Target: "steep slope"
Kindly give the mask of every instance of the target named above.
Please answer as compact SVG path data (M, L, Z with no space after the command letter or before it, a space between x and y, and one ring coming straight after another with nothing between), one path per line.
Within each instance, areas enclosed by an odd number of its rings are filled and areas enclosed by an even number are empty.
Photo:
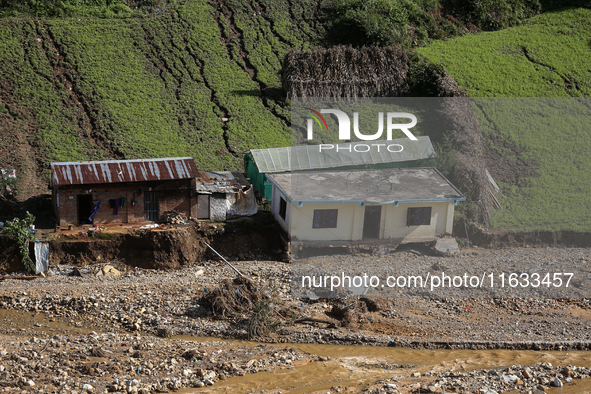
M225 170L241 168L241 153L250 148L281 146L290 142L287 110L283 101L279 80L280 60L290 47L305 48L318 44L321 26L316 17L318 1L303 1L294 5L285 0L218 1L196 0L153 17L120 19L74 18L33 20L12 18L0 20L0 153L0 167L15 166L19 174L27 174L27 182L21 182L19 198L25 198L46 189L49 178L49 162L57 161L176 156L193 156L201 170Z
M476 108L486 140L489 171L500 184L505 195L500 197L502 208L493 214L493 226L500 230L524 231L559 230L591 231L591 163L588 156L591 151L591 134L588 127L591 122L591 27L591 10L574 8L549 13L535 17L522 26L496 32L465 36L442 42L436 42L420 51L432 62L440 63L472 97L508 97L500 100L476 100ZM507 96L533 97L529 99L515 99Z

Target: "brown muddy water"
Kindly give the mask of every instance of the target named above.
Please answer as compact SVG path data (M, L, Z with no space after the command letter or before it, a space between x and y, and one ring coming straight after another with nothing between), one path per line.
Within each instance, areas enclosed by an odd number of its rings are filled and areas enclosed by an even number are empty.
M381 379L389 379L395 376L407 376L414 372L442 372L451 369L455 371L469 371L477 369L501 368L516 365L532 365L548 362L555 366L560 365L591 366L591 351L570 351L566 352L552 351L472 350L431 350L366 346L320 345L310 344L283 344L309 353L331 358L329 362L297 365L290 369L286 368L228 379L224 381L217 382L215 386L205 389L199 389L199 392L236 394L256 391L280 389L293 394L303 394L315 392L323 393L334 386L349 387L356 391L363 390ZM574 381L577 385L551 389L549 393L562 394L578 394L591 393L591 379ZM416 364L417 367L386 370L374 367L381 364ZM200 342L215 340L212 338L180 336L173 338ZM196 389L186 389L179 392L185 394L196 393Z
M84 327L81 322L65 318L49 318L46 314L0 309L0 326L15 329L32 329L41 333L54 334L87 334L93 331L99 331L88 327Z
M331 358L328 362L297 364L287 368L279 368L271 372L263 372L230 378L206 389L181 389L178 394L189 394L198 392L239 394L265 390L280 390L294 394L303 394L315 392L323 393L332 387L339 386L357 391L363 390L381 379L389 379L395 376L407 376L414 372L470 371L477 369L503 368L513 365L532 365L548 362L555 366L560 365L591 366L591 351L523 351L501 350L432 350L367 346L322 345L311 344L276 344L280 346L289 346L304 352ZM33 329L41 333L78 335L90 333L94 328L77 325L75 321L66 319L49 319L47 315L0 309L0 324L4 327ZM574 380L576 385L550 389L550 394L591 394L591 379ZM227 340L210 337L176 336L170 340L180 339L197 342L220 341L235 343L250 343L243 341ZM385 364L414 364L413 368L383 369L377 366ZM249 342L258 346L259 342Z

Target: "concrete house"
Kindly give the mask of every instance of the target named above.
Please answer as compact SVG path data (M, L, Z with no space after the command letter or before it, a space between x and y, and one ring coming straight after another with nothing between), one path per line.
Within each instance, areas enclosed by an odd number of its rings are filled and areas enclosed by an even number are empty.
M366 142L355 142L336 144L308 145L263 149L251 149L244 157L244 167L248 179L263 197L271 201L273 187L267 180L266 175L288 172L328 170L326 169L352 170L415 167L420 166L422 161L435 157L436 153L428 136L419 136L415 142L406 138L370 141L373 149L367 149ZM374 149L379 145L381 149Z
M391 168L347 171L322 171L291 173L267 174L268 181L273 185L271 210L275 218L288 234L291 241L305 241L311 243L334 242L364 242L387 241L394 244L429 241L443 235L452 233L454 206L466 198L435 168Z
M188 217L196 217L198 209L195 181L199 174L192 157L151 159L97 161L89 162L51 162L53 198L54 209L60 226L71 224L89 224L149 222L157 222L161 213L173 210L183 213Z

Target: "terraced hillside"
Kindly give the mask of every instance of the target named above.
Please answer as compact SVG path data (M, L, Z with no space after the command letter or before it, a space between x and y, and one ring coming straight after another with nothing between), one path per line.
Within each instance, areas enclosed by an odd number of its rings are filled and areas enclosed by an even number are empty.
M515 99L477 100L476 110L480 115L481 127L486 137L489 171L502 187L504 195L499 198L503 209L494 211L493 228L516 231L562 230L591 231L591 164L589 160L591 149L591 44L591 9L574 8L544 14L531 19L524 25L499 31L469 35L442 42L436 42L420 50L430 61L440 63L472 97L534 97L530 99ZM535 97L559 97L559 99L535 99Z
M432 63L441 64L471 97L583 97L591 95L591 10L582 8L545 12L557 6L588 2L540 0L508 2L497 0L459 2L455 1L389 0L366 2L359 0L165 0L145 14L134 11L129 7L154 0L105 1L110 7L94 5L67 13L71 4L98 4L102 1L63 1L54 11L38 14L3 11L6 4L52 4L56 2L0 0L0 139L0 167L15 167L19 176L18 195L20 201L48 191L49 162L58 161L175 156L193 156L202 170L224 170L241 168L242 152L250 148L282 146L290 143L289 112L281 87L280 62L291 47L302 50L352 42L387 44L396 43L411 46L430 44L418 49ZM591 148L591 132L573 121L561 132L569 138L557 139L549 127L533 127L517 132L510 118L515 105L508 102L495 109L497 114L481 122L485 133L490 173L503 186L502 209L494 213L494 227L512 230L552 230L573 229L591 232L591 198L585 191L591 189L591 167L586 159ZM424 88L416 95L431 94L423 63L411 73ZM586 104L576 108L578 119L585 118ZM533 115L538 109L535 104L524 109Z
M21 186L21 198L36 194L47 187L50 161L86 160L175 156L193 156L201 170L235 169L241 167L241 153L250 148L289 145L289 114L285 107L280 87L280 60L291 46L302 49L317 45L322 27L316 15L318 4L316 0L300 1L294 6L288 0L234 1L209 2L205 0L195 0L177 8L165 10L150 17L113 19L81 18L46 19L6 18L0 20L0 159L2 166L15 166L19 174L25 174Z

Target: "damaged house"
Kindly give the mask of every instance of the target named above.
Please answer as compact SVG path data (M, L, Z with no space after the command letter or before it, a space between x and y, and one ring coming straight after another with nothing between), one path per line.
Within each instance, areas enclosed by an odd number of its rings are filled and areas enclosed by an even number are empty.
M188 218L222 221L228 217L250 215L257 213L257 207L252 186L240 172L202 172L197 170L194 160L190 156L180 158L170 158L81 162L55 162L51 164L54 209L60 226L72 224L88 224L158 222L164 213L174 211L183 214Z
M311 243L356 241L363 242L381 240L393 244L430 241L443 235L452 233L454 206L465 198L436 168L388 168L346 171L329 170L308 172L267 174L267 178L273 186L271 211L278 222L288 234L291 241L303 241Z
M229 218L237 216L248 216L256 214L258 209L253 187L241 173L235 171L227 172L199 172L196 179L196 189L198 205L197 214L197 219L204 220L223 221Z
M159 221L160 214L169 211L178 211L189 217L196 217L198 208L197 195L195 189L195 178L199 175L196 166L191 156L181 158L171 158L77 162L51 162L53 202L58 223L61 227L70 224L155 222Z

